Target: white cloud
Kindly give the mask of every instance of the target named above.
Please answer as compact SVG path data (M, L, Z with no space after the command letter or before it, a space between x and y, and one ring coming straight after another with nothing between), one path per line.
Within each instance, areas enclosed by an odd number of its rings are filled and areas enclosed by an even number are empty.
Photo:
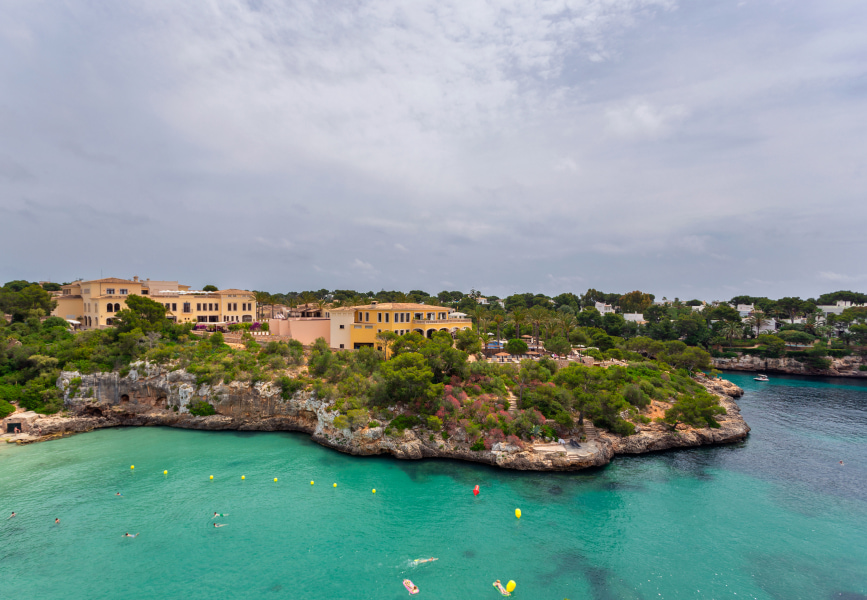
M665 135L671 131L677 122L685 118L687 114L686 108L681 105L675 105L660 107L656 107L644 101L633 100L626 103L610 107L605 111L609 130L616 135L629 138L642 137L650 138Z

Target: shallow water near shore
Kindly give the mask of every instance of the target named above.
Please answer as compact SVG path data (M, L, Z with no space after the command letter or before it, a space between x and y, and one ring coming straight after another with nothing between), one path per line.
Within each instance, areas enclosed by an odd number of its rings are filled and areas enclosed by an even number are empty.
M0 449L0 597L85 598L375 598L379 600L406 597L401 581L410 577L420 588L419 598L497 598L492 581L517 581L514 597L529 599L591 599L712 598L800 599L867 598L867 382L774 376L769 383L753 382L751 373L725 375L747 391L738 402L752 433L745 443L616 459L604 469L564 474L514 472L454 461L404 461L346 456L319 446L300 433L203 432L156 428L101 430L48 443ZM412 559L432 556L439 561L413 566ZM228 513L216 521L227 526L214 529L213 512ZM121 536L126 532L141 534L133 540ZM20 516L4 521L13 509Z

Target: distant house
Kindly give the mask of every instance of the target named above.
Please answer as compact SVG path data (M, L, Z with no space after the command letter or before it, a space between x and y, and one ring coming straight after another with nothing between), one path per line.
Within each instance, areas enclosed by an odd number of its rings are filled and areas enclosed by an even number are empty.
M755 308L753 304L739 304L735 307L738 312L741 318L743 319L749 316L753 311L754 313Z
M826 314L832 314L839 315L848 308L863 307L867 305L861 304L855 304L850 301L838 300L835 305L820 305L816 308Z
M647 322L644 318L642 313L624 313L622 315L627 322L633 322L641 324L646 324Z
M596 302L594 306L599 313L603 315L616 312L610 304L606 304L601 302Z

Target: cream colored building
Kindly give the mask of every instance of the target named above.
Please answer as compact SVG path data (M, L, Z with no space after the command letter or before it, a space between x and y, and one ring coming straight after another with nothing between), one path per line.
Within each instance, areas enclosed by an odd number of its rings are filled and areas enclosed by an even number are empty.
M113 278L74 282L62 287L57 306L51 314L69 320L78 321L85 330L111 326L115 313L127 308L126 298L133 294L147 297L166 306L166 317L179 322L224 323L254 321L256 307L255 298L250 291L231 289L214 292L190 291L189 286L172 281L141 280L136 276L132 280Z
M391 331L399 335L415 332L430 338L437 331L444 331L453 334L460 330L472 328L472 320L467 318L451 318L452 308L411 303L380 303L374 302L369 305L329 309L331 324L330 344L332 348L343 349L357 349L364 346L378 347L382 345L375 335L383 331Z

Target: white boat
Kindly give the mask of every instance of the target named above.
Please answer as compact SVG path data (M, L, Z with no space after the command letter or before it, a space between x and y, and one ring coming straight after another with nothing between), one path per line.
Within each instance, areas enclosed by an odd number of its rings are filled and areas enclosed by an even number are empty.
M769 378L765 375L764 374L760 374L754 378L755 381L764 382L768 382Z

